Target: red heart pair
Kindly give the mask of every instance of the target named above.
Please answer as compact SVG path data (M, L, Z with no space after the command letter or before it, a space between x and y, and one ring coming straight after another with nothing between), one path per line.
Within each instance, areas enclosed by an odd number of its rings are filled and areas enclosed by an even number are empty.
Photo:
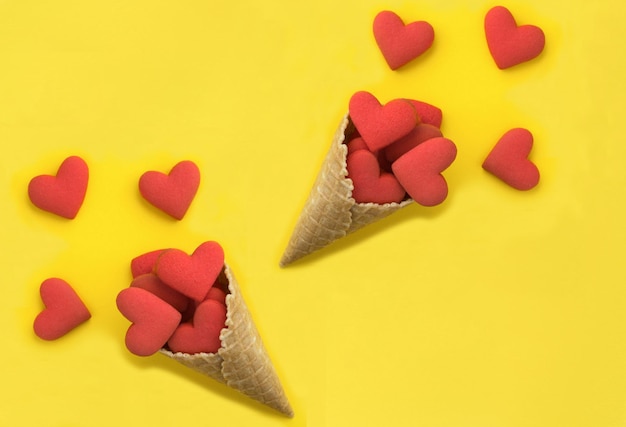
M162 249L149 252L134 258L131 262L131 272L134 278L153 273L168 286L180 293L198 301L203 301L224 267L224 253L222 248L217 242L207 241L198 246L190 256L178 249Z
M87 188L89 176L88 166L83 159L77 156L72 156L65 159L59 167L56 175L40 175L31 180L28 187L28 194L32 203L41 209L69 219L74 219L83 204ZM200 173L198 168L192 161L183 161L174 166L169 174L152 171L144 173L140 179L139 184L140 192L145 199L155 206L178 220L183 218L196 194L200 180Z
M65 159L58 169L56 175L41 175L34 178L30 181L28 188L28 194L30 199L33 204L41 209L68 219L74 219L82 206L86 193L89 176L89 170L85 161L81 158L77 156L72 156Z
M116 302L119 311L132 323L125 336L125 345L130 352L139 356L148 356L154 354L167 344L173 352L196 353L215 353L221 347L220 332L225 326L227 311L225 304L216 299L207 299L197 306L191 322L181 323L182 315L178 310L148 290L137 287L131 287L121 291L118 295Z
M489 10L485 16L484 27L488 48L498 68L503 69L509 68L537 57L543 51L545 44L545 35L539 27L532 25L518 26L512 13L506 8L502 6L496 6ZM390 68L396 70L426 52L432 45L434 38L434 30L429 23L422 21L413 22L405 25L400 17L392 11L382 11L374 18L373 29L376 42Z
M456 156L456 146L448 139L441 137L433 137L412 147L391 164L393 173L382 172L375 154L365 149L359 149L350 154L347 158L348 177L353 181L353 191L352 196L357 203L375 203L380 204L401 202L404 198L406 193L418 203L424 206L432 206L442 203L447 196L448 190L447 184L441 173L450 166Z
M168 174L156 171L149 171L144 173L139 180L139 189L141 194L146 200L159 209L176 219L181 220L185 215L198 190L200 179L200 172L196 164L191 161L182 161L174 166Z
M123 315L133 322L126 336L126 344L128 349L135 354L142 356L150 355L162 348L175 335L173 351L183 351L196 350L200 347L206 352L214 348L219 339L219 331L224 327L225 315L225 292L213 287L224 266L224 255L221 246L215 242L203 242L190 256L176 248L149 252L132 260L131 268L134 278L130 288L123 290L118 296L118 307ZM181 324L181 320L193 317L192 323ZM224 308L208 309L219 303ZM216 325L221 325L215 334ZM183 332L178 332L179 326Z
M539 171L535 164L527 158L533 146L533 136L528 130L521 128L516 128L510 130L503 135L496 144L488 155L483 163L482 167L512 187L519 190L528 190L533 188L538 184L540 177Z
M66 334L84 322L91 318L90 312L74 290L67 282L59 278L50 278L41 283L40 290L41 298L46 308L36 316L33 326L34 331L37 336L46 340L54 340Z

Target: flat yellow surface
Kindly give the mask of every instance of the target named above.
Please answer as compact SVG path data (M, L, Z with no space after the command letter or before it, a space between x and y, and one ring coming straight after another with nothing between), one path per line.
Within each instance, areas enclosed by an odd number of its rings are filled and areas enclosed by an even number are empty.
M506 3L521 24L536 24L546 32L546 48L538 59L507 71L498 70L489 55L483 33L483 15L496 3L489 1L284 1L0 0L0 202L2 270L0 312L4 346L0 359L0 426L100 427L188 425L270 426L609 427L626 425L626 283L624 272L626 232L626 146L623 136L626 10L619 2L565 2L558 0L511 0ZM130 283L129 259L146 251L173 246L190 252L205 239L221 242L296 413L292 421L163 357L138 358L127 351L122 343L128 323L115 308L115 296ZM458 145L458 158L445 174L451 190L447 202L433 209L413 205L283 270L277 264L349 99L356 90L369 90L384 102L402 96L438 105L444 112L443 132ZM91 173L86 200L75 221L65 220L35 208L27 198L28 181L38 174L54 174L61 161L72 154L84 157ZM387 67L373 39L371 24L376 13L385 8L396 12L407 21L426 20L435 28L435 43L428 53L395 73ZM184 221L174 221L141 199L136 182L145 170L166 171L183 159L196 161L203 175L199 191ZM538 188L518 193L484 171L480 164L499 136L512 127L527 127L536 137L531 157L542 173ZM94 315L88 322L55 342L40 341L32 331L33 320L42 307L38 287L47 277L61 277L71 283Z

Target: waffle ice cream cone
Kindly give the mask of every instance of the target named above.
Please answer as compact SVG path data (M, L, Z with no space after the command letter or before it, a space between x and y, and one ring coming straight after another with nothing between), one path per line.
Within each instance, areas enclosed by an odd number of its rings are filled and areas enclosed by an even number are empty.
M331 146L295 227L286 249L280 261L280 266L283 267L303 257L328 245L334 241L387 216L412 202L411 198L398 203L377 204L373 203L357 203L352 197L353 183L347 176L347 146L343 143L356 131L347 113L335 134Z
M166 349L159 351L164 355L202 374L210 377L235 389L247 396L273 408L290 417L294 415L291 407L249 312L240 292L239 286L228 266L225 264L224 277L228 284L229 293L226 299L227 313L226 328L222 329L220 336L222 346L217 353L200 353L196 354L174 353Z

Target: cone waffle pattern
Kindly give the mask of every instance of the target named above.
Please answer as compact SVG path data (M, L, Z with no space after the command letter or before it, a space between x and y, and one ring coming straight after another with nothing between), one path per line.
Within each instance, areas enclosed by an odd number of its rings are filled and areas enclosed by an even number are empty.
M162 348L161 353L196 371L223 383L260 402L273 408L289 417L293 417L293 412L259 334L241 295L239 286L227 265L224 271L228 280L229 293L226 300L227 312L226 328L222 329L220 336L223 345L216 354L201 353L197 354L174 353Z
M305 256L362 227L385 217L411 203L413 199L408 199L400 203L392 203L381 205L373 203L357 204L352 197L353 183L347 176L346 160L347 156L347 147L343 142L355 130L347 114L342 121L333 139L331 146L306 203L301 213L286 249L280 261L280 266L285 266Z

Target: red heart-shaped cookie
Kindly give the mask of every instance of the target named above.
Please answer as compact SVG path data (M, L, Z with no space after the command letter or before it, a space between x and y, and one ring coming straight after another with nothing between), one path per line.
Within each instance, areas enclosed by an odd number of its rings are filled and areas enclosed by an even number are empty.
M423 123L420 123L407 135L388 146L384 150L385 156L388 162L392 163L404 154L416 146L425 141L437 137L441 137L443 136L440 130L435 126Z
M41 283L40 290L41 298L46 308L36 316L33 326L35 334L39 337L45 340L54 340L64 335L82 323L88 320L91 316L90 312L71 286L64 280L57 278L50 278Z
M457 150L453 142L443 137L437 137L423 142L396 160L392 165L392 170L400 183L411 197L418 203L424 206L434 206L443 202L448 195L448 186L441 173L450 166L456 157Z
M88 185L89 173L88 167L86 163L82 158L76 156L72 156L65 159L58 169L56 176L46 175L41 175L33 178L30 182L28 188L28 194L31 201L34 205L41 209L69 219L75 218L83 203Z
M355 137L346 143L347 147L347 154L349 155L354 152L358 150L369 150L368 146L365 144L364 140L360 137Z
M354 152L360 150L365 150L369 151L369 147L365 143L361 137L355 137L346 143L347 147L347 154L348 156ZM380 169L389 172L391 171L391 163L387 159L385 155L385 150L380 150L374 153L377 159L380 166Z
M212 286L207 295L204 301L209 300L214 300L219 302L223 304L226 304L227 293L218 287L217 282L216 285ZM199 302L194 300L192 300L185 311L182 314L182 321L186 322L191 319L192 319L197 306L201 304L203 301Z
M375 152L392 143L410 132L418 124L418 117L415 109L411 103L403 99L393 100L382 106L373 94L365 91L359 91L352 96L349 103L349 114L352 121L370 151Z
M397 69L418 57L430 48L434 39L434 31L432 26L428 23L424 21L413 22L405 25L402 19L395 13L391 11L382 11L376 15L373 24L373 31L376 42L390 68L393 70Z
M442 119L442 112L439 108L427 103L420 101L411 99L407 99L413 106L418 116L418 121L422 123L431 125L441 129Z
M352 196L357 203L375 203L379 204L392 203L399 203L404 197L406 192L395 177L391 173L381 172L381 171L376 155L366 150L358 150L347 156L347 162L348 178L352 180L354 188L352 194Z
M200 172L196 164L191 161L181 161L172 168L169 174L165 174L157 171L149 171L144 173L139 180L139 189L142 196L153 205L176 219L181 220L186 213L197 192L200 181Z
M157 261L155 270L158 277L166 284L181 293L197 301L204 300L208 292L215 282L224 266L224 253L222 247L216 242L211 241L202 243L190 256L178 249L169 249L163 252Z
M517 26L515 19L512 14L507 8L500 6L496 6L488 11L485 17L484 26L487 43L490 53L499 69L505 69L530 60L536 57L543 51L545 43L545 36L543 32L540 28L533 25L529 25Z
M227 293L222 290L216 286L213 286L209 291L206 297L206 299L216 300L217 301L223 303L221 304L226 304L226 299Z
M186 323L180 324L169 340L168 345L171 351L191 354L202 353L215 353L221 348L220 332L225 326L227 314L226 306L220 302L212 299L207 299L197 306L194 314L192 323Z
M130 287L137 287L149 291L169 304L182 313L186 310L189 304L189 298L179 292L168 286L163 282L154 274L148 273L136 277L131 283Z
M150 273L154 271L154 268L159 257L164 250L162 249L142 254L136 257L131 260L131 272L133 279L141 275Z
M482 167L512 187L521 190L528 190L534 187L538 184L540 177L539 171L535 164L527 158L533 146L533 136L531 132L523 128L516 128L510 130L503 135L492 149L484 161Z
M131 353L140 356L148 356L154 354L165 345L180 323L181 313L169 304L147 290L136 287L123 289L118 295L116 301L117 306L122 315L132 322L126 333L125 340L126 346Z

